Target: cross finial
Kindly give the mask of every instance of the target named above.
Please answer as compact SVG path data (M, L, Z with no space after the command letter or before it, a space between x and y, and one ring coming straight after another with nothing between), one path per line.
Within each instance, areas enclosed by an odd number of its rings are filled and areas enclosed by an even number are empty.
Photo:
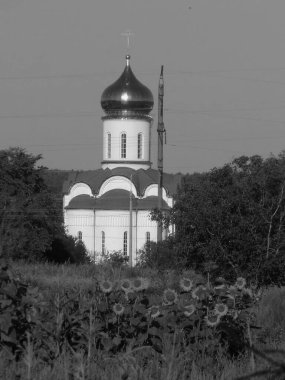
M122 36L126 37L127 41L127 48L129 51L130 45L130 37L134 35L134 33L133 33L129 30L124 31L126 32L121 33L121 37Z

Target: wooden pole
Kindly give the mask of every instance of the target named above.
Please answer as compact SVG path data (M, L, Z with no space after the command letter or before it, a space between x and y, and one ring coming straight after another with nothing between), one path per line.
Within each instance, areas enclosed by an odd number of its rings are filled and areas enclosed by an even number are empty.
M158 164L157 162L158 170L158 211L161 212L162 208L162 199L163 177L163 142L164 144L163 138L165 133L165 129L163 119L163 105L164 89L163 66L161 66L161 70L159 82L158 93L158 125L157 129L158 135ZM157 233L157 242L162 241L162 223L158 220Z
M132 243L133 227L133 213L132 194L132 175L130 176L131 184L129 196L129 264L131 268L133 265Z

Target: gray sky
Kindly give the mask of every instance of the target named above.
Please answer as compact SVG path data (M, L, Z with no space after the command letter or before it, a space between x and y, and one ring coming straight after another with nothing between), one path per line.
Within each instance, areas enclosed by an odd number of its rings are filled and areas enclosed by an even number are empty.
M44 157L43 164L51 168L70 169L99 169L102 156L102 129L100 99L102 91L119 77L125 65L126 41L120 34L129 28L134 34L130 46L131 64L135 75L152 90L155 100L153 138L153 161L156 168L157 87L161 64L165 69L165 124L167 131L167 144L165 148L165 172L188 172L209 170L215 166L221 166L236 156L259 154L266 157L271 153L277 154L285 148L285 22L285 0L73 0L0 0L0 149L12 146L24 146L31 153L42 153Z

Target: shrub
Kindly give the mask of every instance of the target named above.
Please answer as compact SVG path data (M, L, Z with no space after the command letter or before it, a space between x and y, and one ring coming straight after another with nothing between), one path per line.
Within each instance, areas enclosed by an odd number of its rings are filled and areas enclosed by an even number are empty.
M91 262L86 249L83 242L78 240L71 236L61 235L55 238L52 243L51 249L45 252L45 257L49 262L58 263L64 263L68 262L70 263L81 264Z

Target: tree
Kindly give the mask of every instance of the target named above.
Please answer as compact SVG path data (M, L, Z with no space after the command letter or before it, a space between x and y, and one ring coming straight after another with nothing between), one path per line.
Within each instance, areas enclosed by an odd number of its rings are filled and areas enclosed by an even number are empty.
M12 258L30 259L41 258L44 252L51 247L53 239L59 234L64 234L61 209L57 205L56 199L50 191L44 181L43 176L45 168L37 165L38 161L42 158L41 155L34 155L26 153L22 148L11 148L9 150L0 150L0 254Z
M284 248L285 237L284 230L285 200L285 156L282 152L278 157L272 156L265 160L258 156L242 156L221 168L215 168L208 173L192 176L186 175L178 192L176 202L169 218L163 221L166 223L170 222L176 224L176 233L174 239L174 249L178 257L186 258L188 265L200 270L209 262L215 263L216 274L221 274L229 278L234 276L245 275L251 280L260 284L276 283L280 284L285 282L284 267L285 269Z

